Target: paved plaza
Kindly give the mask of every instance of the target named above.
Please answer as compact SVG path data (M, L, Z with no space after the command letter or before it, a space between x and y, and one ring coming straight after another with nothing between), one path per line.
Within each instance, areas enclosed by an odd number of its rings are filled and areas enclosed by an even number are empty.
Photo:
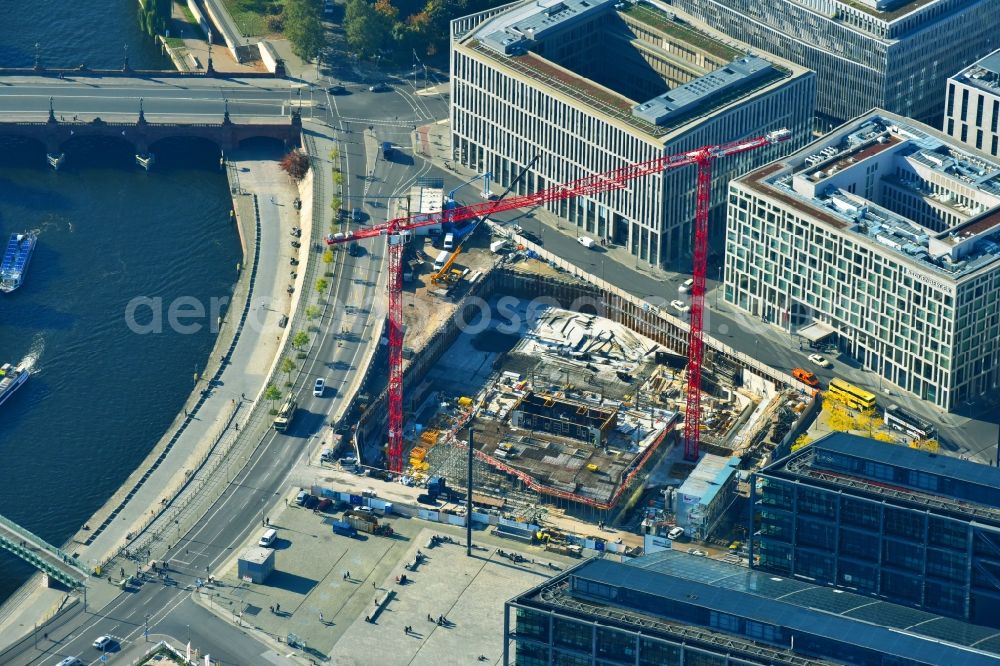
M218 574L218 585L204 588L198 600L221 617L258 633L277 647L286 643L292 633L299 639L301 656L340 665L383 664L499 663L502 653L502 607L507 599L576 561L554 556L537 548L517 546L528 561L518 565L496 553L498 547L506 551L516 546L479 531L473 536L478 545L472 558L466 556L461 530L402 516L387 519L395 532L392 537L360 534L355 538L334 535L330 522L340 514L313 513L290 502L264 518L280 534L275 549L275 570L262 585L245 582L237 578L236 557L244 548L235 548L233 557ZM455 541L427 548L432 534L448 535ZM403 567L416 559L418 549L426 558L411 571ZM437 617L442 615L451 622L439 627ZM408 577L405 586L395 581L402 573ZM254 542L264 527L251 534Z

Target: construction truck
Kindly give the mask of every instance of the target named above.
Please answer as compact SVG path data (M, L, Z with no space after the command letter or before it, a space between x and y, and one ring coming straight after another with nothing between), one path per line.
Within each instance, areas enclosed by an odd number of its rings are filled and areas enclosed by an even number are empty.
M344 521L360 532L371 534L375 534L379 526L377 518L370 513L350 510L346 512L343 517Z

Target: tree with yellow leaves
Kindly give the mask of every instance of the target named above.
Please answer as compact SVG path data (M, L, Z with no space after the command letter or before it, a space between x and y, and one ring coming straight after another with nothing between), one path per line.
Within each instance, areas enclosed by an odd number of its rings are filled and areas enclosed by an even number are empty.
M825 402L823 409L827 414L827 423L831 430L842 432L847 432L855 427L855 421L843 405L835 402Z
M935 439L917 439L910 442L910 447L913 448L930 452L937 452L939 449L939 442Z
M881 431L875 432L872 436L872 438L878 441L888 443L897 443L895 438L891 433Z
M854 429L865 431L870 437L884 425L884 420L878 414L874 408L863 410L854 418L855 424Z
M812 439L807 433L803 433L794 441L791 447L791 452L794 452L809 445L812 441Z

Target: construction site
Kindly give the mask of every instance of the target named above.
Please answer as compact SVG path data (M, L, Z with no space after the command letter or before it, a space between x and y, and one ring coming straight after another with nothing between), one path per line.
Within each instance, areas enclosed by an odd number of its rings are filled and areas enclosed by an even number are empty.
M433 181L419 182L409 196L408 216L354 234L355 238L386 235L399 281L390 283L386 340L390 355L388 390L369 402L355 428L353 445L359 462L404 484L429 487L426 504L452 500L467 487L468 433L474 432L473 496L481 506L508 515L537 513L539 505L602 523L642 520L649 512L629 512L635 506L662 508L663 523L678 524L679 517L666 500L691 477L701 480L701 490L683 495L690 501L730 502L741 489L736 472L761 465L794 434L813 397L791 378L725 346L700 331L704 267L696 271L690 316L683 319L580 271L521 235L519 227L494 224L486 218L491 211L517 208L606 185L600 177L502 201L495 197L462 208ZM737 152L783 138L780 134L723 148ZM693 153L681 157L689 164L715 158L719 153ZM674 160L641 167L634 175L679 164ZM384 385L370 369L372 395Z

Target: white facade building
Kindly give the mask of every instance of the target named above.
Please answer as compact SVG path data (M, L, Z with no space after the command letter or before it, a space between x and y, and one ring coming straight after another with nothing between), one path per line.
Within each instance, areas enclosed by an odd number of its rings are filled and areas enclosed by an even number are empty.
M610 0L545 0L514 4L458 20L452 23L451 83L451 119L453 159L480 172L490 171L499 186L507 186L537 156L515 191L521 194L635 163L784 128L792 131L792 141L718 161L714 166L713 201L719 205L714 229L721 238L725 191L729 179L805 144L811 124L815 86L813 72L772 56L763 57L679 15L663 12L645 3L624 5ZM641 261L656 266L689 254L694 213L696 177L692 169L681 169L633 180L624 187L595 197L583 197L551 203L548 209L577 227L577 233L622 244Z
M949 79L947 88L944 127L945 133L961 142L995 156L1000 155L1000 92L1000 49L983 58Z
M724 290L726 300L793 333L821 330L841 350L882 375L884 380L950 411L995 392L1000 382L1000 163L965 148L935 129L878 109L852 121L788 157L733 181L730 185Z

